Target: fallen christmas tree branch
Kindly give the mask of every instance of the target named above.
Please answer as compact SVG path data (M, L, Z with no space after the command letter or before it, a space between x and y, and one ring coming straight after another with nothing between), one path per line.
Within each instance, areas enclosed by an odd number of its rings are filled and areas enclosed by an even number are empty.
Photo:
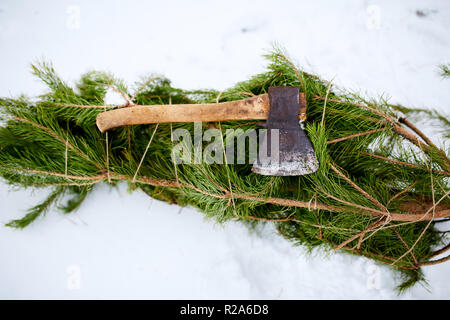
M406 162L393 159L385 157L370 153L366 152L358 151L356 151L357 153L376 158L393 163L401 165L408 166L412 168L415 168L423 170L429 170L426 168L421 166ZM450 172L434 169L432 169L433 172L441 174L446 176L450 176Z
M265 197L236 193L232 193L228 190L220 187L224 193L220 194L207 192L191 184L172 181L141 176L138 180L130 176L121 175L110 171L110 178L114 180L160 187L183 188L191 189L199 193L218 199L232 199L232 198L255 201L283 206L305 208L311 211L316 210L324 210L332 212L345 212L375 217L386 216L389 214L384 210L379 210L344 201L327 194L327 196L347 205L361 209L359 210L353 210L329 205L321 203L315 203L312 209L310 202L287 199L283 198ZM390 220L410 222L425 221L441 218L450 217L450 206L440 207L438 206L441 201L450 194L450 190L423 214L419 213L414 214L402 213L389 213ZM85 185L108 181L108 173L90 177L78 176L66 176L62 173L50 172L46 172L35 170L20 170L26 172L61 177L74 180L90 180ZM74 183L70 185L76 186L83 185L83 183ZM434 214L430 213L437 207L438 209ZM57 186L62 184L53 184Z
M61 208L66 212L74 211L99 183L128 183L132 190L140 189L150 196L169 203L193 206L220 222L237 219L247 223L274 223L282 235L294 242L313 247L322 245L375 259L401 272L405 281L399 288L404 289L423 279L420 267L446 262L448 257L435 259L449 248L447 235L433 226L450 216L449 180L450 162L446 153L428 138L417 125L411 123L401 111L406 109L385 102L368 101L354 94L336 94L330 82L299 70L282 52L276 51L268 56L270 63L268 71L223 92L212 90L184 90L172 87L170 81L160 76L152 76L135 85L134 93L121 81L106 73L92 72L83 75L75 90L57 76L50 64L44 63L34 66L34 74L46 82L50 92L33 101L24 97L0 99L0 110L6 122L0 129L0 174L9 184L27 187L46 187L53 190L45 201L31 209L24 218L12 221L7 226L23 228L44 214L54 204L70 198ZM240 164L228 163L225 156L225 164L186 163L176 164L172 157L174 130L183 129L193 133L195 127L190 123L176 123L153 125L137 125L114 129L102 134L95 125L97 115L103 111L145 105L208 103L234 101L267 93L269 86L300 86L307 107L305 129L316 151L319 168L314 174L295 177L267 177L251 173L251 163ZM258 121L226 121L202 124L202 128L220 130L221 154L229 143L227 130L239 130L235 138L245 134L245 130L258 128ZM124 100L124 105L105 105L104 98L108 89L118 92ZM427 112L427 119L441 122L443 128L447 128L446 116Z
M396 121L392 119L386 114L375 109L375 108L362 104L348 102L334 99L329 101L336 103L345 104L351 104L355 106L367 109L378 115L382 117L389 123L392 125L393 130L403 137L408 140L428 154L430 154L437 149L432 142L430 145L425 145L421 143L419 138L406 130L396 123ZM400 121L411 127L411 129L420 133L420 136L424 138L424 141L431 141L419 130L406 119L402 117ZM439 153L443 156L444 160L443 166L446 172L450 172L450 160L443 151L438 149ZM325 97L316 96L314 99L319 100L324 100L325 102Z

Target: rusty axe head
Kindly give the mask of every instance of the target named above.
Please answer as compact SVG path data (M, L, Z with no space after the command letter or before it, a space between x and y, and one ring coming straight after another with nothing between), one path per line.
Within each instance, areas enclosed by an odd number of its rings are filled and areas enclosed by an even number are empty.
M270 109L266 126L268 130L266 134L260 141L260 151L256 161L254 162L252 171L259 174L277 176L294 176L310 174L314 172L318 169L318 164L312 144L302 128L298 120L300 103L299 94L299 88L295 87L269 87L269 93Z

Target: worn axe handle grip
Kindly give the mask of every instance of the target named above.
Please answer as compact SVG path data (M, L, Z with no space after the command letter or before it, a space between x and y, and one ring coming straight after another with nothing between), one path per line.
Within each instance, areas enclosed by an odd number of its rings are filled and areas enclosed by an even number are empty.
M267 119L270 107L268 94L263 94L240 100L211 104L185 104L163 105L135 106L120 108L98 114L96 120L97 126L101 132L114 128L123 126L132 125L156 123L183 122L209 122L239 120L260 120ZM304 119L305 108L304 103L300 103L299 118Z

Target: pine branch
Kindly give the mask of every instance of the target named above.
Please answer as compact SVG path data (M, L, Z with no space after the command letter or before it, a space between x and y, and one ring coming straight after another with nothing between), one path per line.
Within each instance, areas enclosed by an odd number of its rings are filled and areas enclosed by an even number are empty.
M439 66L439 67L441 71L441 73L440 73L442 77L446 78L450 77L450 64L443 64Z
M23 229L24 228L34 221L40 216L44 214L48 211L51 205L55 203L58 198L62 195L64 191L64 187L57 187L43 202L29 209L27 214L23 218L19 219L13 220L6 224L6 226L19 229Z
M121 182L129 183L131 189L141 189L150 196L171 203L196 207L207 216L220 222L238 220L250 225L257 222L276 224L281 233L292 241L310 247L326 245L371 258L389 265L396 261L394 268L405 277L400 291L423 279L420 267L445 262L447 258L432 260L436 255L432 248L449 244L445 234L435 229L434 224L450 216L449 176L450 168L445 141L450 135L450 120L435 111L392 105L382 99L369 101L353 93L336 93L330 82L296 67L282 50L276 49L269 57L268 70L220 93L216 90L185 90L173 87L167 78L151 75L136 84L134 92L121 80L108 73L92 71L82 76L75 89L59 78L50 63L41 63L33 65L33 73L47 85L49 91L34 101L24 97L0 99L0 111L5 122L0 128L0 175L11 185L25 187L50 187L53 191L45 201L29 210L24 218L9 222L8 227L23 228L42 215L65 193L71 198L58 208L66 214L79 208L98 182L116 185ZM185 164L175 165L171 156L173 131L179 128L194 132L193 123L177 123L154 125L132 126L109 131L108 136L100 133L95 124L96 115L105 110L132 105L210 103L231 101L267 93L269 86L298 86L305 95L307 104L306 131L313 145L320 165L316 174L296 177L268 177L251 173L251 164ZM258 122L227 122L205 124L203 129L216 128L222 132L224 148L228 142L227 129L245 130L258 128ZM443 136L442 145L432 141L413 122L414 117L439 123ZM123 96L124 106L104 106L104 98L107 90L115 90Z

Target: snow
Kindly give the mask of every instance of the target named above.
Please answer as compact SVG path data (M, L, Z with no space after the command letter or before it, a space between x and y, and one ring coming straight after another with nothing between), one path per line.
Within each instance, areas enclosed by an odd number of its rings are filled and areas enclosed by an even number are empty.
M42 93L43 86L30 76L29 62L42 58L52 61L61 76L69 81L76 80L80 74L93 69L109 71L131 83L150 73L161 73L172 79L175 86L186 88L226 88L264 69L265 63L261 55L275 41L284 46L296 62L341 86L375 95L388 94L392 102L440 110L449 113L449 82L439 77L437 66L450 60L450 45L450 1L331 1L147 1L42 1L4 1L0 2L0 96L13 96L23 93L34 95ZM399 297L394 288L399 282L392 271L365 258L315 251L313 255L283 239L269 226L252 231L238 223L218 225L204 219L199 212L150 199L141 192L127 193L125 185L113 190L102 184L75 214L65 215L53 211L21 232L0 226L0 298L59 298L63 299L94 298L273 299L434 299L448 299L450 295L450 263L424 268L429 287L417 286ZM2 182L0 188L0 224L22 216L27 209L45 196L47 191L13 190ZM111 94L111 100L114 104L119 98Z

